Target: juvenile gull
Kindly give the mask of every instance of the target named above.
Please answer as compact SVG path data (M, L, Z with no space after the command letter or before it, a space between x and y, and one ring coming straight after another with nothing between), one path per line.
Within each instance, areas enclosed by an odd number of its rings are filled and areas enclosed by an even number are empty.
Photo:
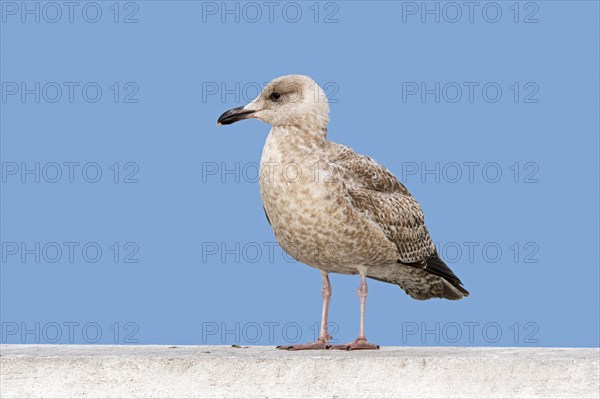
M220 126L251 118L256 118L272 126L263 149L260 165L260 190L265 213L280 246L295 259L321 271L323 304L321 328L318 340L312 343L277 347L291 350L314 349L379 349L377 345L368 342L364 332L365 307L367 292L366 277L398 285L413 298L421 300L435 298L458 300L470 295L459 279L439 257L424 223L424 215L419 205L406 188L385 168L369 157L355 153L350 148L327 140L327 127L329 120L329 107L323 90L310 78L302 75L291 75L278 78L267 84L258 97L246 106L232 109L222 114L217 121ZM332 292L328 273L359 274L361 279L358 291L360 303L360 329L358 339L348 344L330 346L327 326L328 308Z

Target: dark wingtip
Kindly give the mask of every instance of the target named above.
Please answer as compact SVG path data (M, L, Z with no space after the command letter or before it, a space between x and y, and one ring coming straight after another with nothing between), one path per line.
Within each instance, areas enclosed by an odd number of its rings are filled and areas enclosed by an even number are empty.
M431 257L426 260L426 265L423 269L431 273L439 276L444 278L453 285L457 286L461 286L462 284L461 280L454 273L445 263L443 260L436 256Z
M444 282L444 287L442 295L443 298L453 300L457 300L462 299L470 295L469 291L464 288L461 281L451 269L446 265L444 261L437 256L433 256L425 261L425 267L422 263L410 264L409 265L420 268L427 272L442 278ZM414 299L420 299L419 297Z

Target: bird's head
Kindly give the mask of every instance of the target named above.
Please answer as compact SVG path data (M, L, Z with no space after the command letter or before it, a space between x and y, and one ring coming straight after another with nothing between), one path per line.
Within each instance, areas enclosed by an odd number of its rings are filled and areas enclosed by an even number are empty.
M329 107L327 99L321 87L309 77L301 75L287 75L275 79L266 85L259 95L251 102L245 106L229 110L222 114L218 120L217 125L227 125L245 119L256 118L275 127L284 126L300 126L325 131L329 120Z

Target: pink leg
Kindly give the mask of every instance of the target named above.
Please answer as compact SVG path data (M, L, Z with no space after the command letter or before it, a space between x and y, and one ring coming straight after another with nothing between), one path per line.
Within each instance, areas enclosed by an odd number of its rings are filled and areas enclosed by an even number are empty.
M361 280L358 290L358 294L360 302L360 325L359 336L356 340L352 342L347 344L337 345L332 346L332 349L350 350L369 349L379 349L379 346L368 342L365 336L364 329L365 310L366 300L368 289L366 281L366 275L364 272L360 272Z
M320 334L318 340L312 343L292 345L288 346L277 346L277 349L292 350L303 350L326 349L330 348L328 341L330 338L327 327L328 319L328 311L331 295L331 286L327 272L322 272L322 291L323 303L321 325Z

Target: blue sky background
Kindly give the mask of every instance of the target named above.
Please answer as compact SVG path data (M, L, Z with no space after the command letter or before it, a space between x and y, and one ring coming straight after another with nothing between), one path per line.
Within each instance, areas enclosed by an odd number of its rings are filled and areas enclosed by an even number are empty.
M366 331L370 341L383 345L540 346L598 346L599 342L599 9L597 1L478 2L473 10L427 1L428 14L420 2L277 2L270 11L266 3L162 1L76 3L70 23L69 11L26 1L34 14L25 13L20 2L3 2L0 48L2 189L1 196L2 261L0 270L2 343L281 344L313 340L321 312L320 273L283 255L264 216L254 175L269 127L255 120L219 128L215 120L224 111L252 100L259 86L278 76L292 73L307 74L323 85L332 100L329 138L375 158L403 180L425 210L427 225L443 256L472 294L466 301L413 301L396 286L370 281ZM330 319L336 341L354 340L358 331L357 277L334 275Z

